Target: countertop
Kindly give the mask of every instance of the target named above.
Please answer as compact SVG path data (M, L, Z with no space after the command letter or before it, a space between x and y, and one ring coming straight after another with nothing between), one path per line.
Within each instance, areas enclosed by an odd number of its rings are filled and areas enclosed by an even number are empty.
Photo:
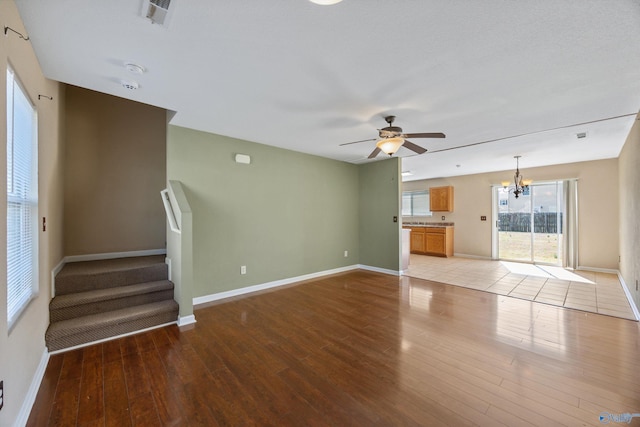
M455 226L453 222L411 222L409 223L403 223L402 226L405 227L423 227L442 228L451 227Z

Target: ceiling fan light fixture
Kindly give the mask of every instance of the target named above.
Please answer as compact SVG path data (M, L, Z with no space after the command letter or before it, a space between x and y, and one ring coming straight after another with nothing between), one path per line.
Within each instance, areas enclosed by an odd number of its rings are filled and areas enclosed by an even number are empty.
M384 138L378 141L376 145L379 149L390 156L397 152L404 142L404 139L400 137L394 137L390 138Z

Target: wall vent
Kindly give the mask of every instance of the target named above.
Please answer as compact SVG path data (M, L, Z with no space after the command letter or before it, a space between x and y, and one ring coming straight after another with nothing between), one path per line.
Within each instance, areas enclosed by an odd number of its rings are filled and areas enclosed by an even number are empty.
M171 6L172 0L143 0L141 14L153 24L158 24L162 26L168 26L172 12Z

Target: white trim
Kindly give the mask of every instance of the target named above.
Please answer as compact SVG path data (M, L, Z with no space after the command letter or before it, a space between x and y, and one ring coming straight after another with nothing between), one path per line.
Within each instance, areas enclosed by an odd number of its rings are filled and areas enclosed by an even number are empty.
M55 298L55 278L57 274L61 271L65 264L65 262L64 257L53 269L51 273L51 298Z
M617 271L618 278L622 286L628 301L630 305L634 315L636 321L640 321L640 313L637 306L636 305L632 295L621 274L620 271Z
M178 319L177 324L179 327L188 325L196 323L195 315L191 315L180 317Z
M21 407L18 415L14 422L14 426L24 426L26 425L42 381L47 367L50 355L45 347L38 366L35 372L28 390Z
M172 274L172 262L171 258L167 257L165 257L165 263L168 267L168 279L169 281L173 281Z
M160 192L167 217L167 218L171 231L175 232L179 234L182 233L177 222L174 211L169 195L169 189L165 189Z
M118 252L94 254L67 256L62 260L66 263L75 262L89 261L113 259L117 258L121 258L145 256L160 255L166 255L166 249L152 249L150 250L146 250L122 252Z
M454 252L454 257L467 258L472 259L476 259L492 261L498 261L498 260L491 257L476 255L469 254L457 253Z
M393 270L370 266L358 264L358 268L365 270L370 271L396 276L400 276L402 275L402 271Z
M576 270L588 271L605 273L614 274L619 274L619 271L616 269L612 269L593 267L581 266L577 266Z
M195 306L232 297L253 293L255 292L283 286L302 281L353 270L364 267L357 265L353 265L309 274L265 283L246 287L193 298L193 305Z
M49 354L52 355L63 353L74 350L109 341L125 337L142 333L175 324L177 324L177 321L173 321L162 324L153 326L147 328L126 333L86 343L81 344L74 346L50 352Z

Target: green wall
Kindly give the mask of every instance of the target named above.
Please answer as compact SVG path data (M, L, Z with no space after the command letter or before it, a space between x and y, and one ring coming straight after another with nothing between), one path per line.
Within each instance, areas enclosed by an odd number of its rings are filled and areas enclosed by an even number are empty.
M167 179L181 181L193 212L193 253L194 283L193 296L197 297L358 264L360 259L359 250L359 211L362 201L359 195L359 167L355 165L245 141L169 125L167 143ZM236 153L251 155L251 164L238 164L233 160ZM247 274L241 276L239 268L246 264ZM349 255L344 257L345 249Z
M364 164L359 166L359 201L360 219L359 223L360 237L360 264L395 271L400 271L401 225L401 159L394 157L387 160ZM393 222L396 217L398 222Z

